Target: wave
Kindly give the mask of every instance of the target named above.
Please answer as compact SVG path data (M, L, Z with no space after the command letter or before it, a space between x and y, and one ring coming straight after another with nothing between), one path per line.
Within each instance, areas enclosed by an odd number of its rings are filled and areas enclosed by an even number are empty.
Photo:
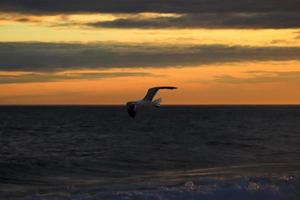
M276 163L266 163L264 164L253 164L238 166L207 168L201 169L174 171L164 171L131 177L103 179L99 177L54 177L45 182L45 180L34 182L35 180L24 179L24 186L18 182L10 182L8 187L1 187L0 197L19 200L35 200L40 199L47 200L58 199L60 200L73 199L91 200L96 199L155 199L206 199L210 200L221 199L279 199L297 199L299 188L300 190L300 164ZM1 182L3 186L3 178L0 177ZM13 194L12 193L13 188L15 190Z

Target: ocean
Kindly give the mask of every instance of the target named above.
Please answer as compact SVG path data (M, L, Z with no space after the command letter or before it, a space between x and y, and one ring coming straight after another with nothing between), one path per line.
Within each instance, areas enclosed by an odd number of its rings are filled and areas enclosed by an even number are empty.
M223 200L248 199L263 200L300 199L300 106L165 106L151 110L139 110L135 119L129 117L125 106L0 106L0 200L64 200L68 199L83 200L168 199L172 200L183 199Z

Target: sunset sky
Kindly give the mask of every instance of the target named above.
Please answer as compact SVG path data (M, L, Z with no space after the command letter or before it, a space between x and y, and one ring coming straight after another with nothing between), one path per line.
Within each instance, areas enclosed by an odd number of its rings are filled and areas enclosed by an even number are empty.
M0 0L0 104L123 104L127 101L141 98L149 87L164 85L178 86L177 91L161 91L158 95L163 97L164 104L300 104L300 0Z

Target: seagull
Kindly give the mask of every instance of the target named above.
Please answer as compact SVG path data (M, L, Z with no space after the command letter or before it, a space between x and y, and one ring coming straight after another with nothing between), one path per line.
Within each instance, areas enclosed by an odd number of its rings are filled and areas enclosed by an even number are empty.
M177 89L177 87L169 86L161 86L159 87L155 87L148 89L147 93L143 99L135 101L130 101L126 103L128 113L130 117L134 118L136 115L136 111L137 107L159 107L162 100L161 98L152 101L157 92L161 89L168 89L170 90Z

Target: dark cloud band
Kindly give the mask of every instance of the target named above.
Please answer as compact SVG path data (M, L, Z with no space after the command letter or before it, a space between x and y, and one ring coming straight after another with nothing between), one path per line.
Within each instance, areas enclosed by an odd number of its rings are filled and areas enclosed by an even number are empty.
M0 43L0 71L32 71L36 72L51 71L61 71L71 69L80 69L84 68L95 69L104 69L124 67L130 68L141 67L165 67L188 66L197 66L211 64L234 62L255 61L275 61L300 60L300 48L296 47L257 47L237 46L215 45L201 45L179 46L159 46L140 44L142 45L111 44L107 43L91 44L77 44L55 43Z
M95 27L120 28L137 28L141 29L172 28L251 28L255 29L262 28L300 28L300 12L288 13L289 12L276 13L270 12L272 13L213 13L191 14L186 14L182 16L176 17L168 17L146 18L136 18L132 17L126 18L122 18L111 21L107 21L97 22L87 24L88 26Z
M129 13L134 14L146 12L163 13L172 13L183 14L183 16L175 18L173 17L166 17L150 18L141 19L137 17L118 19L113 21L90 23L86 25L93 27L126 28L300 28L300 0L220 0L111 0L107 1L91 0L0 0L0 12L9 13L20 13L28 15L59 15L79 13ZM27 17L16 19L20 22L26 22Z
M0 0L0 11L9 12L34 13L45 14L70 13L102 12L103 13L128 13L151 12L187 13L216 12L293 12L300 11L300 0L230 0L105 0L30 0Z

